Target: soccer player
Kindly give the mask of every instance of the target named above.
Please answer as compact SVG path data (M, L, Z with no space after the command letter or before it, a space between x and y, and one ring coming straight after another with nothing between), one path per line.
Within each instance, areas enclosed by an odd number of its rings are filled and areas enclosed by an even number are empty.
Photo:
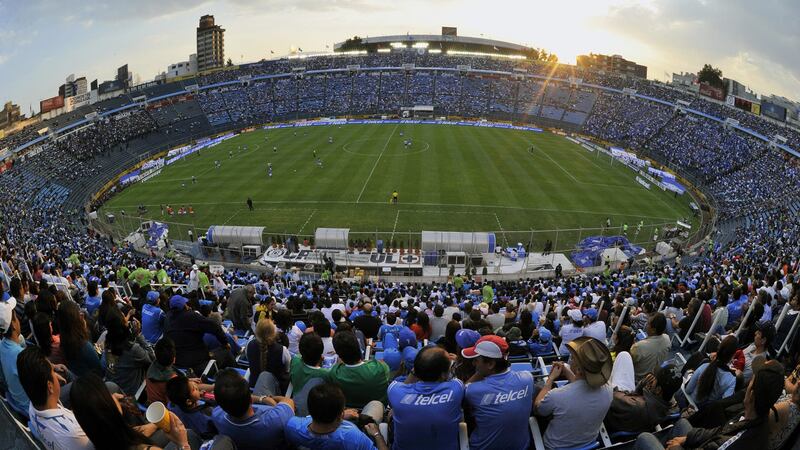
M196 184L197 181L196 176L192 175L192 184Z
M312 153L313 153L313 157L316 161L317 158L317 155L316 150L313 150Z
M399 199L399 195L396 189L392 192L392 195L391 200L392 204L397 204Z
M233 154L232 150L229 150L229 159L232 159L233 155Z
M253 211L254 210L253 203L252 199L249 196L246 201L247 205L249 209L249 211Z
M276 153L277 153L278 149L277 150L277 146L274 146L273 148L273 152Z
M321 159L319 158L317 158L315 162L316 164L319 168L323 168L323 164Z
M332 144L334 142L334 138L331 136L329 136L328 140L329 144Z

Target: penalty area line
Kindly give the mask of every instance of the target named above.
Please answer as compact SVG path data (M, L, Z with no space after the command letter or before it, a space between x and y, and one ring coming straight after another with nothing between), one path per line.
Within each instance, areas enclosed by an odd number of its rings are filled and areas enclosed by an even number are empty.
M362 196L366 188L368 183L384 153L388 146L395 132L399 125L398 122L392 130L389 137L383 147L365 182L356 200L356 203L359 203Z

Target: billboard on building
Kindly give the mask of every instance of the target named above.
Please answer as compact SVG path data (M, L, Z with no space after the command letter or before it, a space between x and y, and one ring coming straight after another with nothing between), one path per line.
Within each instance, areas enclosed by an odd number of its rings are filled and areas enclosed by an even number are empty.
M753 114L760 115L761 113L761 105L757 103L752 103L751 107L751 111Z
M457 27L449 27L443 26L442 29L442 35L445 36L457 36Z
M710 85L705 83L701 83L699 89L700 94L720 101L724 101L726 96L724 90L720 88L716 87Z
M761 107L761 111L762 115L781 121L786 121L786 109L784 107L768 101L762 101Z
M60 96L56 96L51 98L40 101L40 110L43 114L51 111L56 109L64 107L64 98Z

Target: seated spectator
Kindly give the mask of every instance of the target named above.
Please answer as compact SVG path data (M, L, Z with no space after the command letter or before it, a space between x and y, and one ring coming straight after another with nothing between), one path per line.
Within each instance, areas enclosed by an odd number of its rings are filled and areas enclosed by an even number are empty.
M757 323L753 342L742 351L744 358L744 366L743 370L737 372L736 376L741 375L745 384L749 383L752 376L752 365L755 358L760 357L767 358L772 348L772 343L776 333L774 325L769 322Z
M166 389L166 383L178 374L174 367L175 357L175 346L171 339L167 337L161 337L154 347L154 360L148 368L145 381L146 385L147 401L148 404L157 401L167 404L168 400Z
M583 336L583 320L581 311L578 309L568 309L566 307L562 313L562 325L559 331L559 335L562 339L559 349L559 353L564 356L570 355L567 344L577 338Z
M20 323L14 310L16 303L15 299L11 298L5 301L0 301L0 332L2 336L2 342L0 342L0 370L6 385L6 398L14 410L19 413L27 416L30 402L21 383L16 363L17 357L23 350L24 340L20 333Z
M32 320L34 337L37 343L48 358L54 364L66 364L61 347L60 340L60 335L53 333L52 321L49 315L42 313L37 313Z
M473 347L463 349L462 354L465 358L472 359L476 372L468 381L465 392L465 402L467 406L467 413L474 419L475 427L469 438L470 448L528 449L530 438L529 433L518 431L527 429L534 391L533 375L529 372L511 371L508 359L508 347L505 340L495 335L488 335L480 338Z
M398 378L389 385L388 396L391 407L394 427L394 439L392 448L399 449L434 448L439 449L459 449L459 424L462 415L461 406L464 395L464 384L458 379L448 381L450 362L448 355L442 348L428 346L420 350L414 361L412 373L406 377Z
M437 304L433 309L434 316L430 319L431 333L429 338L432 342L436 342L439 339L445 336L447 327L451 319L444 316L444 309L441 304Z
M554 354L554 348L552 342L552 332L543 326L535 330L529 343L529 351L534 357L551 355Z
M455 337L458 331L460 331L461 327L460 322L453 320L449 320L446 325L445 332L436 342L436 344L442 347L450 354L456 355L460 352Z
M253 310L252 305L257 291L253 285L246 285L246 286L233 290L227 304L225 312L226 318L232 321L234 329L239 332L243 333L251 330L253 319Z
M142 329L142 334L147 342L152 345L160 339L163 334L163 328L165 319L165 315L160 306L160 294L156 291L149 291L146 298L147 302L142 307L141 315L142 319L141 327Z
M786 395L776 403L774 409L770 412L769 425L769 450L777 450L787 443L792 434L800 424L800 377L797 376L800 372L800 364L795 369L785 381L784 388Z
M451 374L453 378L456 378L465 383L475 374L475 367L471 359L463 357L462 349L473 347L481 337L477 331L470 329L461 329L456 332L456 339L457 348L456 359L451 368Z
M486 321L490 324L492 331L496 331L504 325L506 320L505 315L500 312L501 308L500 302L491 303L489 307L492 313L486 316Z
M324 346L320 337L314 333L305 333L300 339L299 348L300 354L293 357L290 366L290 378L294 392L298 392L303 389L307 381L313 378L319 378L326 380L328 377L329 370L322 367Z
M97 281L91 280L88 284L86 297L84 301L84 306L86 310L89 317L92 317L101 304L101 298Z
M289 364L291 357L287 349L280 344L277 340L277 331L272 320L266 319L260 319L256 325L255 338L248 343L246 350L250 371L250 377L249 382L251 387L254 387L258 378L262 372L269 372L274 376L280 385L281 390L285 390L288 383L288 378Z
M187 429L192 430L204 439L211 439L217 432L211 417L214 405L201 401L201 385L195 380L190 379L183 375L177 375L169 380L166 384L166 391L169 402L167 402L169 410L181 419ZM205 385L207 391L213 391L213 386Z
M634 382L634 366L628 353L617 354L611 377L611 384L614 389L612 403L604 421L609 432L623 431L630 432L640 432L653 431L655 427L663 422L671 412L673 396L680 388L682 381L680 370L671 364L663 367L657 366L653 372L645 375L632 391L628 389Z
M357 340L353 332L341 331L336 333L333 339L333 344L339 359L339 363L332 367L329 373L330 380L339 384L345 394L347 401L347 406L353 408L364 409L363 413L375 417L381 417L383 405L387 401L386 392L389 382L389 368L384 362L376 360L363 361L361 351ZM380 415L372 409L380 409Z
M89 373L93 373L99 376L103 376L105 372L94 346L89 342L89 332L77 304L71 301L61 302L58 308L58 321L61 334L61 345L69 371L77 377L81 377Z
M253 393L262 404L253 404L248 381L233 369L224 369L217 373L214 388L215 401L219 404L212 413L212 420L220 434L230 437L238 450L256 450L266 448L284 448L286 444L284 436L284 428L289 419L294 416L294 402L290 399L278 396L268 396L275 393L256 389Z
M57 374L52 363L48 361L42 350L34 346L30 346L20 353L16 363L22 386L30 401L28 412L30 428L48 449L91 450L92 446L87 436L74 416L72 411L62 406L59 400L61 393L61 387L60 383L63 379ZM54 422L59 426L51 426Z
M358 429L350 420L359 419L358 411L351 409L345 409L345 397L340 387L334 384L325 383L313 387L309 392L307 403L310 416L306 417L291 417L285 427L285 436L288 443L297 447L313 449L370 450L374 449L385 450L389 448L380 433L376 424L372 423L365 425L365 432L371 436L373 440Z
M147 371L155 358L152 349L139 331L140 324L133 318L131 323L136 334L134 337L126 317L119 315L110 318L107 323L107 332L105 350L103 358L106 370L106 379L117 384L126 395L134 395L144 380Z
M598 311L594 308L588 308L583 311L583 336L592 337L605 344L607 343L607 328L605 323L597 320L598 318Z
M417 315L416 322L409 327L415 334L417 340L421 342L430 338L432 329L431 330L430 320L429 316L423 311Z
M700 428L693 428L687 420L683 419L677 422L670 431L660 439L649 433L643 433L638 437L634 448L645 450L660 450L666 448L703 449L708 448L734 450L747 450L764 447L765 443L769 442L769 428L768 419L776 401L780 396L784 387L783 367L776 361L769 361L754 369L754 375L746 390L744 402L744 414L722 426L710 429Z
M365 303L361 310L363 313L354 318L352 323L355 328L361 331L366 339L373 339L377 338L379 330L381 326L381 322L379 318L373 315L373 307L372 303Z
M156 448L146 434L155 432L155 425L150 424L134 427L125 422L123 415L123 409L120 403L122 396L111 394L101 379L92 372L74 381L70 393L73 412L78 423L96 450L105 450L124 449L129 450L150 448L152 450ZM200 443L196 436L190 435L178 417L170 412L170 420L171 428L166 437L176 446L167 446L176 449L198 449Z
M581 337L570 342L568 346L570 354L570 366L560 362L555 362L544 386L535 398L536 415L545 417L552 416L543 437L545 448L566 448L582 446L592 442L596 439L603 421L610 407L613 396L613 389L608 383L612 370L610 352L604 344L593 338ZM554 382L563 374L569 383L561 387L553 389Z
M666 324L666 317L661 313L656 313L649 318L647 325L647 338L634 343L631 347L630 352L635 372L635 381L638 382L642 380L646 374L654 372L668 356L671 346L669 336L665 334Z
M189 309L187 305L188 299L179 295L173 295L170 299L170 308L164 330L164 336L168 337L174 342L176 350L176 366L183 368L191 368L198 374L202 372L210 359L208 350L203 340L203 334L208 333L213 334L223 347L229 347L227 339L220 326L213 320L202 316Z
M703 405L733 395L736 384L736 377L728 366L737 349L737 340L735 336L729 334L721 343L716 354L712 355L711 361L701 364L692 375L686 386L686 393L699 408Z

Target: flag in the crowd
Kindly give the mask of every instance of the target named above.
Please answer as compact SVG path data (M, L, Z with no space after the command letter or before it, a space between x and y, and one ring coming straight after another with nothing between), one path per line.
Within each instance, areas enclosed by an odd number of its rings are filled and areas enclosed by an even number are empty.
M303 52L303 49L302 48L298 48L299 53L300 52Z

